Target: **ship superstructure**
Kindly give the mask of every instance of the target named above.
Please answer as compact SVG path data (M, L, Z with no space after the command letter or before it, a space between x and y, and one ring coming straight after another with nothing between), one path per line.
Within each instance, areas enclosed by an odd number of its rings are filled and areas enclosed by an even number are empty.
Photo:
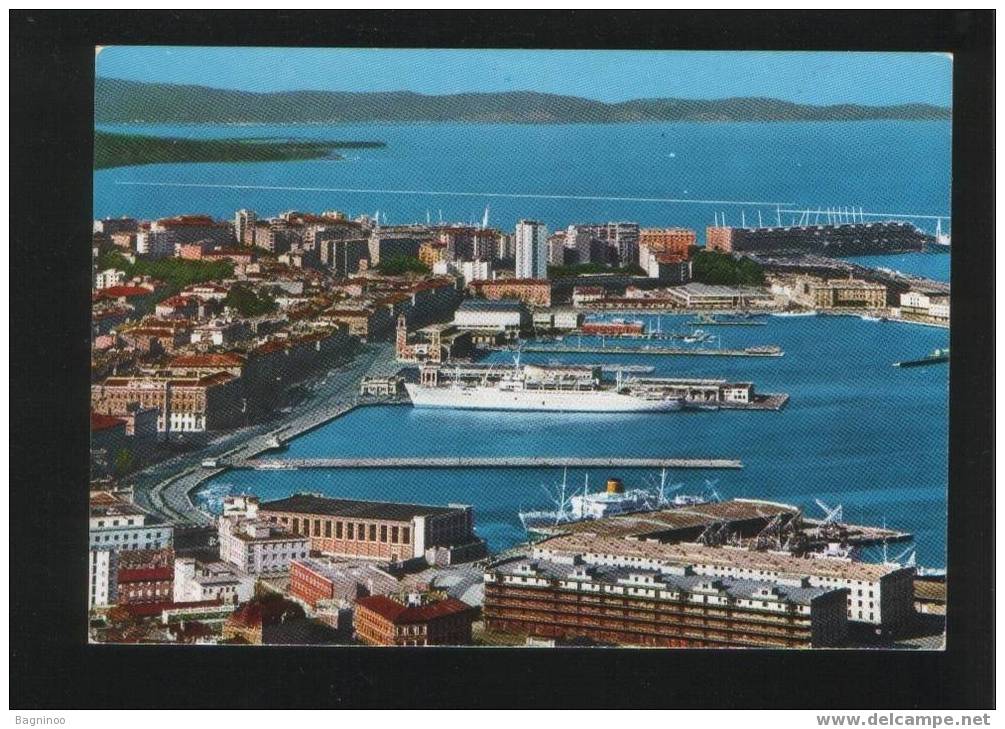
M589 488L589 476L585 477L582 491L571 492L568 486L566 471L555 495L548 494L556 508L546 510L522 511L518 515L524 528L529 532L546 531L563 524L606 518L623 514L648 512L671 508L680 508L707 503L712 500L718 500L718 494L709 486L705 495L676 493L683 485L667 486L667 470L663 469L658 487L626 489L619 478L608 478L604 490L592 493Z
M518 355L512 368L467 369L430 366L420 368L420 383L406 383L406 388L414 407L495 410L617 413L622 412L665 412L681 410L683 404L682 397L664 388L654 387L635 377L626 378L619 372L615 382L603 380L600 367L520 365Z

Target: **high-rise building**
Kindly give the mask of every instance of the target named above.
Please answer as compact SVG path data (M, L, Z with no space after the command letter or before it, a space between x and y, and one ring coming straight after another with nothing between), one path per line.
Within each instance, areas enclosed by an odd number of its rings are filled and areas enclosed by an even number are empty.
M591 242L593 240L588 231L581 229L573 225L567 227L565 247L575 252L576 262L582 264L591 262Z
M255 212L250 210L242 209L235 214L234 232L238 244L246 246L254 246L257 217Z
M547 278L548 251L546 226L538 221L528 220L521 220L517 223L515 237L516 277L523 279Z
M581 233L586 235L594 242L599 244L596 249L591 249L591 262L611 262L623 266L638 263L638 251L640 228L638 223L630 222L609 222L605 224L590 224L576 226L577 235Z

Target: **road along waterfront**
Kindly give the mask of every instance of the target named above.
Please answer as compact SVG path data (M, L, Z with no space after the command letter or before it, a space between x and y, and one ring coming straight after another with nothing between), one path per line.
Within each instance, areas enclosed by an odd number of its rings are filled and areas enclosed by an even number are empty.
M204 447L178 455L150 466L134 475L136 502L142 507L178 523L205 524L211 522L211 516L196 507L189 496L207 480L224 472L226 468L208 469L201 466L206 458L221 461L231 458L249 459L270 449L278 431L285 438L294 437L344 415L356 407L359 383L365 376L388 376L400 368L394 360L393 347L387 343L362 344L354 359L315 380L307 398L292 409L288 418L230 431L212 440Z

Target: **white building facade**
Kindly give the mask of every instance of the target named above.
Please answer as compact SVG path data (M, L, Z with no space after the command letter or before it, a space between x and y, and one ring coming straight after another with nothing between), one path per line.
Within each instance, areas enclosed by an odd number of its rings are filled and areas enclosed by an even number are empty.
M173 602L180 603L219 600L229 604L244 603L254 596L255 578L232 565L222 561L200 562L192 558L179 558L175 560L173 590Z
M253 497L236 496L225 500L223 515L218 518L218 531L220 559L251 575L271 575L288 574L292 560L308 558L310 551L310 538L306 535L297 535L276 524L258 518L258 500Z

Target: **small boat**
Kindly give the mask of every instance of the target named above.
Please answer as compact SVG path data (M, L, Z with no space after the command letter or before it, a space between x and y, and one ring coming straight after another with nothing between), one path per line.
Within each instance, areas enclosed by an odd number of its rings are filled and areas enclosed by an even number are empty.
M920 359L903 361L894 363L894 367L912 367L944 363L949 362L950 352L949 348L943 349L936 349L928 355Z
M703 330L699 329L695 329L691 334L683 337L682 341L686 343L695 343L707 341L711 336Z
M770 316L781 317L793 317L816 316L817 312L814 310L809 310L807 311L789 311L773 312Z
M752 315L748 312L740 312L740 313L717 316L709 314L699 314L690 323L694 325L715 326L764 326L765 322L754 319Z

